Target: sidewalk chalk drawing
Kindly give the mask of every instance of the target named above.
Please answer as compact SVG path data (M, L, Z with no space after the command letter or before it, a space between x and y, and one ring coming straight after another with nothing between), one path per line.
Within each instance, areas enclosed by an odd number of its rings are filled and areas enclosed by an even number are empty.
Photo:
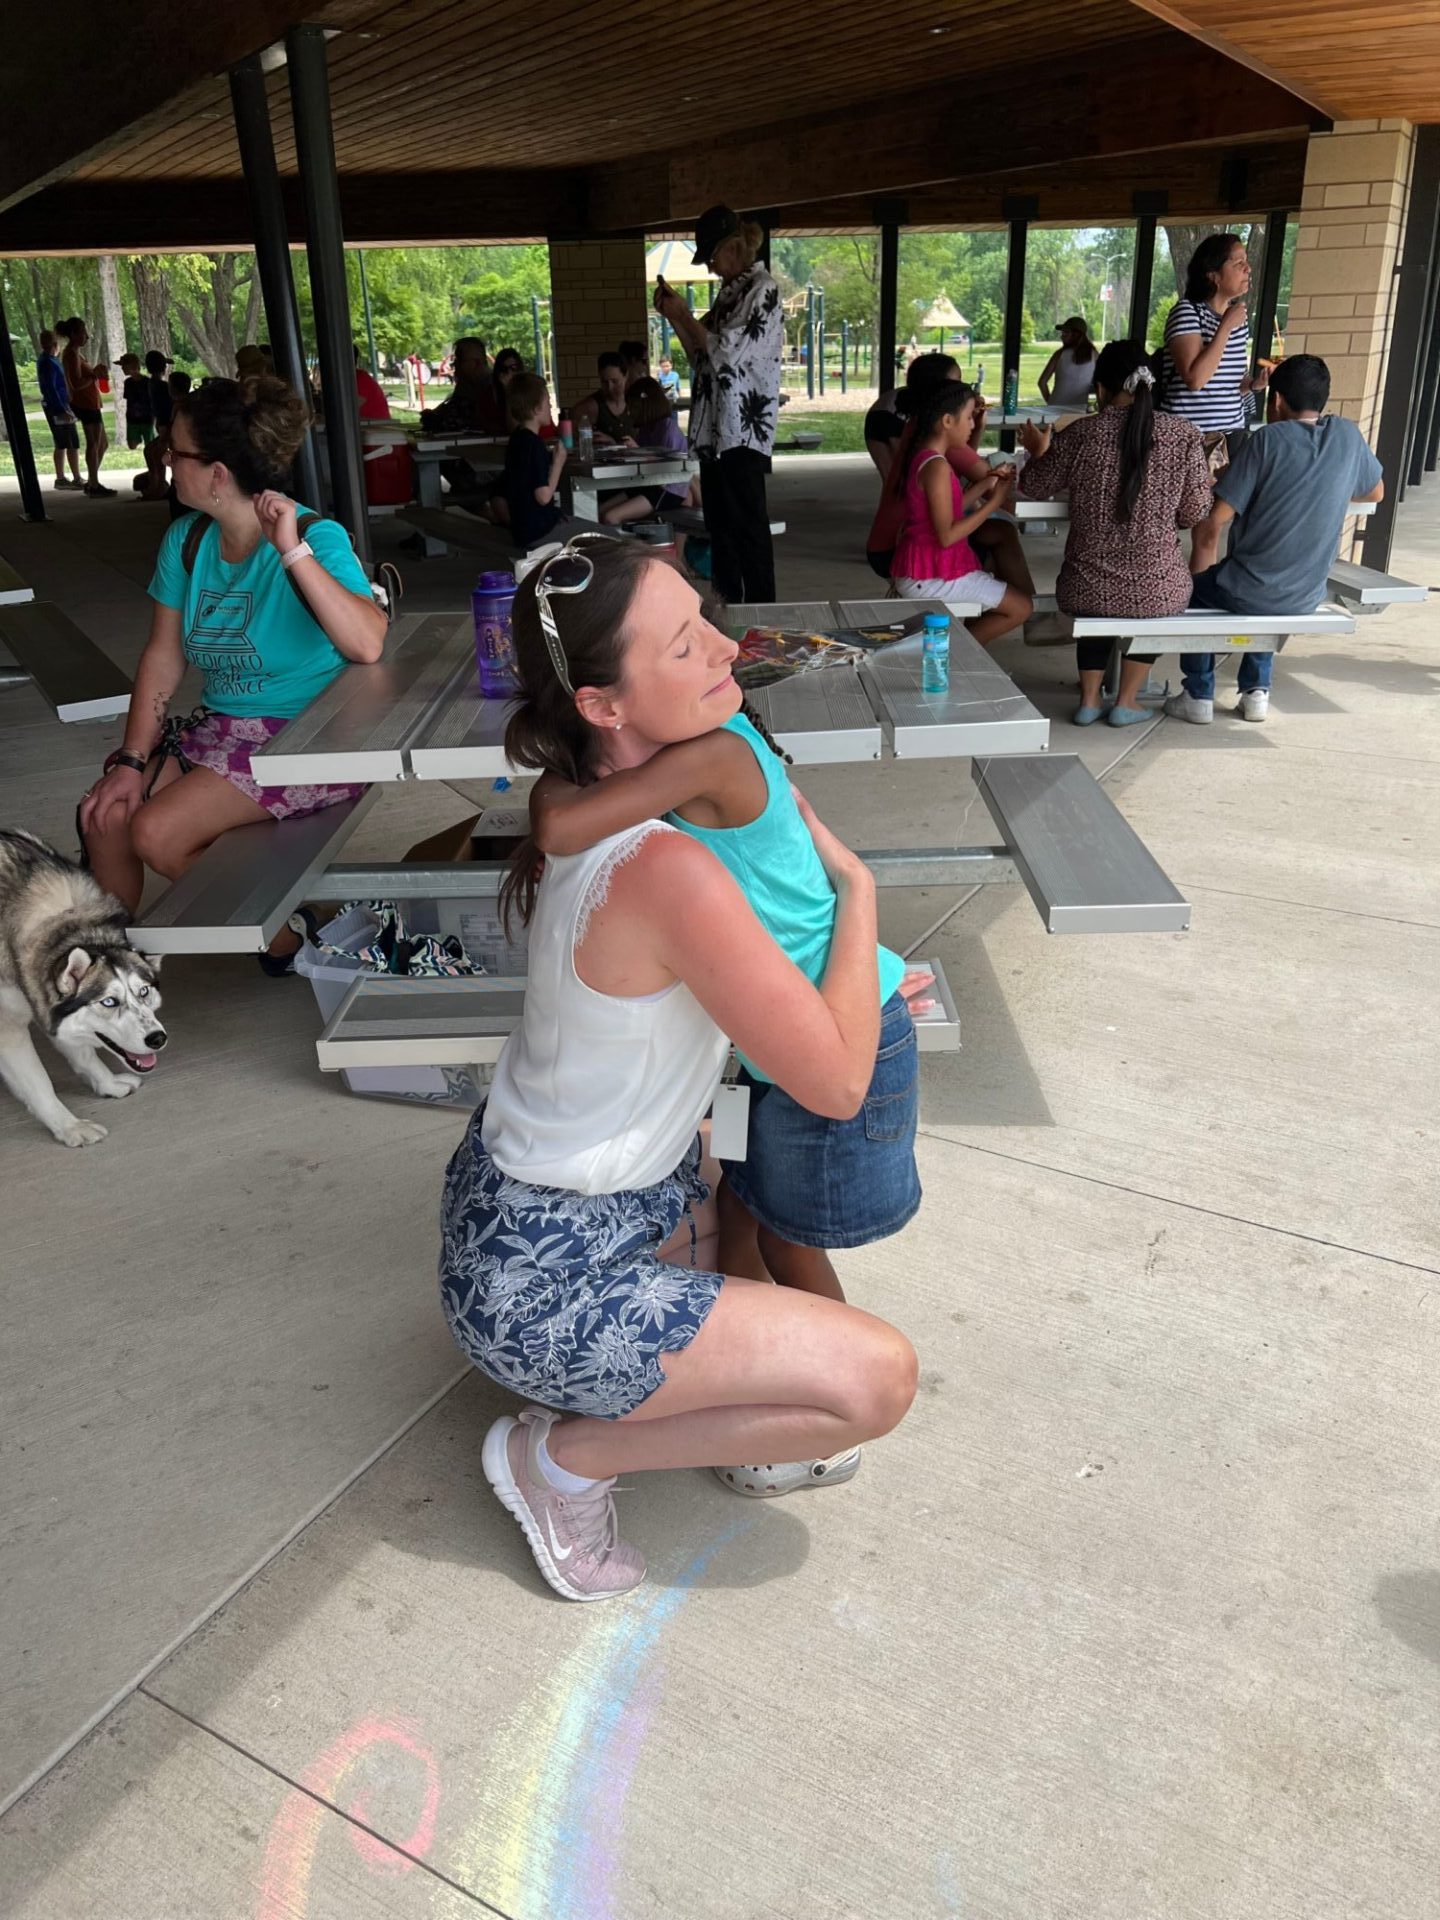
M731 1523L662 1586L650 1584L623 1600L581 1611L576 1645L557 1670L535 1687L491 1736L489 1751L476 1761L476 1776L484 1782L484 1804L450 1859L431 1863L449 1879L519 1920L623 1920L619 1887L629 1792L663 1688L662 1638L717 1556L758 1521L749 1514ZM348 1843L375 1874L394 1879L427 1860L435 1843L442 1793L439 1767L414 1722L366 1717L354 1723L308 1767L274 1819L261 1868L255 1920L295 1920L307 1911L317 1850L337 1812L344 1817ZM410 1833L383 1839L376 1833L364 1773L375 1768L412 1774L419 1805Z
M412 1723L365 1718L353 1724L302 1775L300 1785L288 1795L272 1826L262 1866L256 1920L291 1920L305 1912L315 1856L324 1828L342 1812L350 1845L373 1872L395 1878L409 1872L433 1845L441 1792L439 1772L431 1751L422 1741ZM358 1775L382 1748L387 1766L400 1754L411 1764L420 1793L419 1811L409 1835L387 1842L373 1832L367 1789Z
M599 1633L584 1633L552 1679L532 1693L497 1732L485 1765L488 1806L460 1850L451 1876L518 1920L622 1920L619 1883L629 1791L654 1713L663 1693L663 1662L656 1662L662 1637L719 1554L757 1522L751 1514L732 1523L693 1557L664 1587L649 1584L627 1600L607 1604ZM586 1608L582 1626L588 1627L595 1610Z

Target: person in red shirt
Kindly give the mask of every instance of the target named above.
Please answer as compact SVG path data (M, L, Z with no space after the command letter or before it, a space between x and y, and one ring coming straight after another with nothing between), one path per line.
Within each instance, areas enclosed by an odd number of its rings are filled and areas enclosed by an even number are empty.
M359 346L353 347L356 366L356 385L360 406L360 419L387 419L392 416L388 396L372 372L361 363Z
M372 505L404 504L414 497L415 489L412 457L408 446L397 444L388 451L366 456L364 463L367 502ZM368 368L361 363L359 346L354 347L356 387L361 421L391 419L390 403L384 389Z

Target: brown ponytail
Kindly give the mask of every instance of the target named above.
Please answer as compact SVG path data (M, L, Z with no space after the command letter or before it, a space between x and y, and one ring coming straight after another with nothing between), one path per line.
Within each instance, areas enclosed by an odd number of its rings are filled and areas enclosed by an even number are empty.
M538 568L518 586L512 609L512 627L520 688L519 701L506 729L504 750L512 765L554 774L575 785L588 785L597 777L599 737L562 684L545 643L536 590L540 572ZM621 680L625 646L625 622L643 571L650 565L666 565L639 541L587 546L586 555L595 570L583 593L551 596L549 602L573 687L611 687ZM533 839L527 838L512 856L500 894L501 915L508 932L514 914L527 925L533 913L542 856Z

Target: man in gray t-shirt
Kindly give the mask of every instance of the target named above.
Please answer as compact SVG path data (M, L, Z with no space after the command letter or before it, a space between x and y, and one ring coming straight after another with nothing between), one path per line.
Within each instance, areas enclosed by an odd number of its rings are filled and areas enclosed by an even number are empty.
M1191 605L1245 615L1313 612L1323 599L1344 520L1354 500L1378 500L1384 492L1380 465L1352 421L1324 413L1330 386L1329 368L1317 356L1297 355L1279 364L1270 380L1269 424L1252 435L1215 483L1215 503L1209 517L1193 530L1191 565L1195 577ZM1215 655L1184 655L1181 660L1185 691L1166 705L1172 715L1203 725L1213 718ZM1274 654L1246 652L1239 667L1240 712L1251 721L1265 719ZM1235 522L1227 557L1218 559L1223 533Z

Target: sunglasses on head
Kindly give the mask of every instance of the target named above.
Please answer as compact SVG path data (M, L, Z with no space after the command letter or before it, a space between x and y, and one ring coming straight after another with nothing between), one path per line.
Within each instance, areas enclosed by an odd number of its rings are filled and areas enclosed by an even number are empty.
M575 536L558 552L543 563L537 576L536 593L542 631L553 666L562 687L573 699L575 690L569 675L568 664L550 603L552 596L574 596L586 591L594 576L594 563L589 553L581 550L583 543L613 545L613 536L597 533L583 533Z

